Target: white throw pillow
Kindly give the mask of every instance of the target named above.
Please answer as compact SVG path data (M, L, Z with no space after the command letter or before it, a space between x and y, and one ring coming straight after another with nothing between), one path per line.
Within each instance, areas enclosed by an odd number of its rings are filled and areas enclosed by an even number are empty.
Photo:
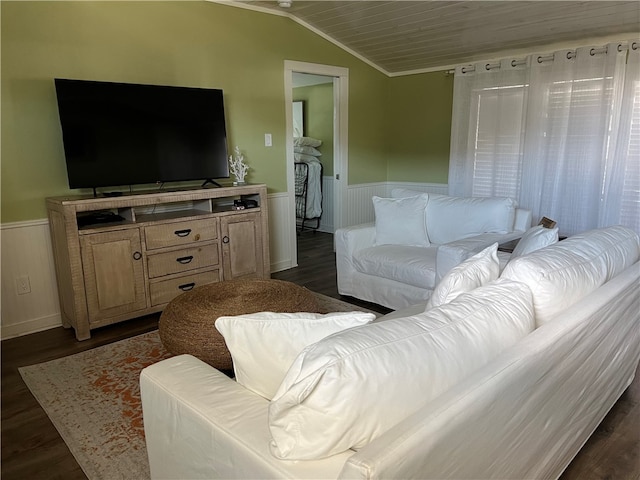
M428 194L423 194L412 197L400 198L381 198L374 195L372 199L375 213L375 245L401 245L427 247L430 245L426 230L425 211L428 201Z
M345 329L366 324L376 318L373 313L355 312L336 312L327 314L307 313L285 313L263 312L234 316L223 316L216 319L215 326L223 337L232 357L236 381L248 389L268 399L272 398L294 359L307 346L329 335Z
M318 157L322 155L320 151L313 147L309 146L295 146L294 149L294 153L299 153L313 156Z
M498 278L500 271L499 262L497 254L498 243L495 243L467 259L449 271L436 286L427 304L427 309L439 306L450 302L463 293L469 292Z
M321 140L310 137L295 137L294 140L294 146L305 146L318 147L322 145L322 141Z
M636 262L640 257L640 244L638 236L633 230L622 226L615 226L585 232L524 256L509 261L500 277L528 284L532 291L537 325L546 323Z
M272 438L271 453L278 458L292 460L320 459L352 448L359 449L455 385L532 331L534 323L531 291L522 283L498 281L463 295L450 303L415 316L378 322L332 335L308 347L296 358L269 406L269 426Z
M558 228L556 227L550 229L539 225L529 229L524 233L511 254L510 259L514 259L558 242Z

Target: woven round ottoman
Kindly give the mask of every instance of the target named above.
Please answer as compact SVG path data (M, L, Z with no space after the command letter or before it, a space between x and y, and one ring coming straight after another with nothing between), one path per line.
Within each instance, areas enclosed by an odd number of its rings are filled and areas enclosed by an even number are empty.
M231 316L265 311L293 313L298 312L319 312L319 306L315 296L308 289L286 281L267 279L250 279L218 282L200 286L173 299L165 308L159 320L159 334L164 347L173 354L190 354L220 370L232 370L232 360L223 338L215 327L215 320L221 316Z

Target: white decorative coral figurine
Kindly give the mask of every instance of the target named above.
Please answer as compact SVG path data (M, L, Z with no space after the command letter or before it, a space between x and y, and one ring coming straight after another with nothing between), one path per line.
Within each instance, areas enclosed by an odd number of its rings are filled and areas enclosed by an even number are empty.
M234 154L229 156L229 161L230 169L231 173L235 176L236 180L235 184L244 184L246 174L249 168L244 162L244 155L240 151L239 147L237 145L234 149Z

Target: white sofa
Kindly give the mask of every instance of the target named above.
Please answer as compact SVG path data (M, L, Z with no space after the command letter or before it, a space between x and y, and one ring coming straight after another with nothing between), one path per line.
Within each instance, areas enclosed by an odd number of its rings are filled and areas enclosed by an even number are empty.
M140 376L146 438L152 478L194 479L233 478L404 478L493 478L508 479L558 478L632 380L640 359L640 243L636 233L621 227L612 227L575 236L511 261L497 280L460 295L450 302L419 314L415 308L393 313L376 322L333 334L304 349L290 368L271 402L193 357L184 354L145 368ZM277 443L289 425L299 456L305 456L304 443L331 441L338 445L355 432L378 423L386 426L373 434L371 440L352 449L310 460L282 460L287 442ZM303 390L295 390L295 380L318 352L329 358L313 386L300 379ZM314 393L333 386L339 390L324 407L328 413L323 419L313 402ZM278 416L288 394L303 400L292 417ZM431 385L442 381L441 369L455 381L431 398ZM304 421L320 421L316 430L304 431ZM398 410L384 403L395 399ZM356 408L355 419L346 414ZM378 389L370 402L372 386Z
M376 222L339 229L335 233L338 292L342 294L378 304L393 309L400 309L408 306L427 301L439 280L453 267L470 256L495 242L504 243L521 237L531 224L531 211L516 207L515 202L507 198L468 198L422 193L406 189L393 189L392 194L393 201L405 201L418 195L424 197L426 206L399 205L395 213L392 208L385 210L376 207ZM423 223L425 242L420 243L415 240L405 241L408 237L405 226L420 217ZM384 236L384 229L398 233L394 236Z

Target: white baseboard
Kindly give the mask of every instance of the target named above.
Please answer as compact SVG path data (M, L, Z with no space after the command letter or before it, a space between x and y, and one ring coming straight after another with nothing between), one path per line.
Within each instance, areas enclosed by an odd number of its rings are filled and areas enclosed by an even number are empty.
M289 260L285 260L275 263L271 262L271 273L287 270L294 267L291 266L291 261Z
M2 340L13 338L50 329L62 326L61 315L59 313L28 320L6 326L2 324L0 335Z

